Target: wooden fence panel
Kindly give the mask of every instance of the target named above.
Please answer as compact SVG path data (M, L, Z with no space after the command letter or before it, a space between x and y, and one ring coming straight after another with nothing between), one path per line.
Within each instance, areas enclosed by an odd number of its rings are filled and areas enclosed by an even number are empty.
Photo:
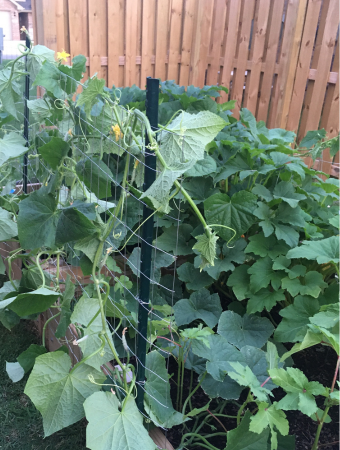
M35 31L34 41L59 51L63 48L71 54L71 58L80 53L87 57L88 75L96 72L106 80L108 86L126 86L137 84L144 89L146 76L156 76L163 80L173 79L181 85L220 84L230 89L229 95L223 92L218 102L236 99L235 117L242 107L248 107L256 116L257 120L265 120L268 127L283 127L298 132L298 140L310 129L324 126L331 137L338 131L339 69L334 49L337 43L339 22L338 0L95 0L32 0Z

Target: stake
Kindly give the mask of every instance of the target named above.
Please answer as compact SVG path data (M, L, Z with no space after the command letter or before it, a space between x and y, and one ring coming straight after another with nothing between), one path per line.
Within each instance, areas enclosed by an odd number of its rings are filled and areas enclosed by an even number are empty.
M26 141L26 147L30 146L29 145L28 140L29 113L27 102L29 99L29 95L30 77L28 73L25 77L25 81L24 104L24 129L23 136ZM23 175L23 191L26 195L27 191L27 175L28 157L27 152L24 154ZM26 34L26 47L29 48L31 47L31 43L30 39ZM28 57L26 54L25 59L25 71L28 72Z
M154 222L153 215L150 216L151 210L144 204L143 213L143 221L141 253L140 282L139 297L140 301L138 313L138 325L137 348L138 365L136 381L137 383L137 406L140 411L144 413L144 408L143 404L144 398L144 391L141 385L145 382L146 343L147 342L148 308L150 288L151 262L152 250L153 228ZM153 131L157 129L158 125L159 80L154 78L147 77L146 100L146 115ZM156 177L156 156L153 154L145 154L145 167L143 191L145 192L151 185L154 181ZM148 135L146 133L145 140L146 147L150 144Z

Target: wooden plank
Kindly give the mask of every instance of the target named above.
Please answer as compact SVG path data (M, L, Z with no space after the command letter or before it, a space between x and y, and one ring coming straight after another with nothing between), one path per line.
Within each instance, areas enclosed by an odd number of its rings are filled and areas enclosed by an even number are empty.
M196 10L196 0L185 0L184 10L183 27L183 31L181 53L180 71L179 80L179 84L186 86L189 84L190 67L191 57L192 43L194 31L194 26Z
M43 0L34 0L32 3L32 9L34 13L33 15L34 35L34 43L35 45L39 44L44 45L44 27Z
M125 40L126 44L125 57L124 80L124 86L131 86L134 84L139 84L139 80L137 80L136 62L137 43L136 39L137 23L137 10L138 4L137 0L126 0L126 10L125 33Z
M233 83L231 95L231 99L236 100L234 115L237 119L239 116L239 112L242 106L242 102L245 80L245 73L247 64L252 20L254 15L255 4L255 0L247 0L243 5L242 17L240 26L241 26L236 69L233 76Z
M195 35L193 42L192 57L191 62L192 72L189 78L191 83L196 86L203 87L205 83L205 75L207 67L207 61L209 46L211 29L213 10L214 3L210 0L198 0L197 18L196 22Z
M55 51L59 50L57 47L57 37L56 18L55 14L56 10L56 0L49 0L48 7L46 3L42 0L36 0L36 7L37 21L40 25L39 27L40 29L38 35L38 43L46 46Z
M92 1L90 0L88 4L89 34L89 48L90 70L90 74L91 76L97 73L99 78L104 78L107 82L107 68L102 66L100 58L102 54L107 55L107 7L106 9L107 4L106 0L100 0Z
M121 13L124 8L124 0L118 0L114 2L109 0L108 4L108 59L107 63L108 67L108 87L112 87L114 84L117 88L119 85L119 55L120 57L119 48L117 42L124 39L124 24L120 21L120 17Z
M266 35L270 5L270 0L260 0L258 9L255 17L253 31L253 41L252 68L249 76L247 76L247 94L244 100L244 106L254 114L255 114L258 100L259 86L261 70L263 59L265 40Z
M273 128L280 125L281 115L286 89L287 78L291 67L290 61L293 54L293 46L295 50L296 48L298 36L295 32L301 30L304 17L302 13L306 3L306 0L289 0L287 10L285 16L284 32L281 46L279 64L280 68L272 94L267 126Z
M69 35L68 14L68 0L56 0L56 24L57 46L58 50L64 49L68 54L70 51Z
M36 0L31 0L32 13L33 31L33 38L34 44L37 44L38 42L38 37L41 26L41 25L37 19L37 8L36 4L37 4Z
M179 59L181 47L182 21L183 4L183 0L172 0L171 6L170 29L169 47L168 66L168 71L167 80L174 80L177 84L179 81Z
M149 76L154 77L154 68L151 62L152 57L155 57L154 53L155 19L156 7L155 0L150 0L148 1L143 1L142 22L142 46L141 69L141 86L143 89L146 83L146 78Z
M266 48L265 63L265 69L262 69L263 75L260 91L260 96L257 113L257 120L262 120L266 122L267 118L273 81L275 70L278 46L282 21L282 17L284 5L284 0L277 0L274 4L272 1L272 7L268 37Z
M227 4L227 0L215 0L214 13L214 17L211 36L212 46L209 55L212 59L208 67L207 78L207 85L214 85L218 83L220 71L220 62L221 50L223 43L224 31L226 18Z
M321 114L331 65L333 53L338 31L339 21L339 6L337 0L330 0L326 21L327 25L325 28L322 40L316 76L313 88L313 93L309 107L309 113L304 128L301 129L301 133L304 134L309 130L317 129L319 124Z
M169 0L163 0L157 2L157 13L156 28L157 26L156 35L156 46L155 73L155 77L161 79L161 81L165 81L167 78L167 74L166 59L167 53L168 33L169 11Z
M68 3L68 12L69 24L71 24L70 31L70 50L71 58L79 54L81 54L85 56L89 55L89 47L88 24L88 10L87 1L79 0L70 0ZM89 68L85 75L83 81L85 81L89 72Z
M317 69L310 69L313 48L318 22L322 0L317 0L312 2L309 2L306 17L300 49L293 89L291 101L286 125L288 129L297 132L300 120L301 112L304 98L307 79L311 79L311 72ZM314 77L315 80L315 73L313 73Z

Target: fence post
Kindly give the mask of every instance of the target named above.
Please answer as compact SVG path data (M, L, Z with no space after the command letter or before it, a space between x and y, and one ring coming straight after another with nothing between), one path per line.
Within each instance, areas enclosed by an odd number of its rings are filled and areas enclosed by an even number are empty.
M143 222L141 252L140 279L138 321L137 352L138 362L137 375L136 379L137 383L137 406L141 413L144 409L143 403L144 399L144 390L140 384L144 384L145 378L146 346L148 318L148 308L150 288L152 245L154 221L153 215L150 217L151 210L144 204L143 213ZM147 77L146 82L146 115L150 123L152 130L157 130L158 124L159 79ZM145 156L145 168L143 190L145 192L149 188L156 178L156 156L146 149ZM145 137L145 143L148 147L149 141L147 134Z
M25 81L24 104L24 129L23 136L26 141L26 147L30 146L29 145L28 139L29 129L28 131L29 123L29 111L27 103L29 99L30 79L28 72L28 57L26 54L25 59L25 71L28 73L25 77ZM27 175L28 157L27 152L24 154L23 175L23 191L26 195L27 191ZM26 48L31 48L31 43L30 38L26 34Z

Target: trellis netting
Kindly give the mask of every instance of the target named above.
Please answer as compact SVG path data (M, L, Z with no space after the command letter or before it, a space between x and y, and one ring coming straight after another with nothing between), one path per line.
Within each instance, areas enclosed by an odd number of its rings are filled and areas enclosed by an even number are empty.
M1 98L6 111L1 115L1 173L3 189L1 198L2 242L2 255L7 261L9 279L1 289L0 319L9 329L22 318L37 319L40 313L42 345L31 345L14 363L7 363L7 371L14 382L32 369L25 391L42 414L46 437L85 416L88 420L87 447L105 449L99 443L101 432L96 420L113 429L105 439L112 439L124 433L123 440L135 439L143 449L155 448L143 425L143 415L147 423L166 428L186 421L185 410L179 413L172 404L168 373L169 353L183 361L178 370L177 409L183 408L183 369L193 356L188 346L180 346L173 337L177 332L173 317L173 305L180 297L175 271L179 256L184 257L195 249L203 267L214 260L217 237L206 224L195 203L182 185L183 174L191 172L196 162L203 159L205 147L225 125L224 120L206 110L193 116L181 111L169 118L168 125L157 129L158 80L147 80L152 96L147 94L146 112L153 120L137 109L126 109L119 105L121 90L104 88L104 82L95 76L81 83L87 59L81 55L74 58L71 66L61 64L62 55L56 63L53 52L44 47L28 45L19 59L2 73L8 94ZM181 225L183 196L189 202L201 223L188 244L180 234L190 235L194 227ZM202 328L194 329L203 336L211 332ZM122 412L133 415L133 424ZM131 444L125 448L136 448Z

